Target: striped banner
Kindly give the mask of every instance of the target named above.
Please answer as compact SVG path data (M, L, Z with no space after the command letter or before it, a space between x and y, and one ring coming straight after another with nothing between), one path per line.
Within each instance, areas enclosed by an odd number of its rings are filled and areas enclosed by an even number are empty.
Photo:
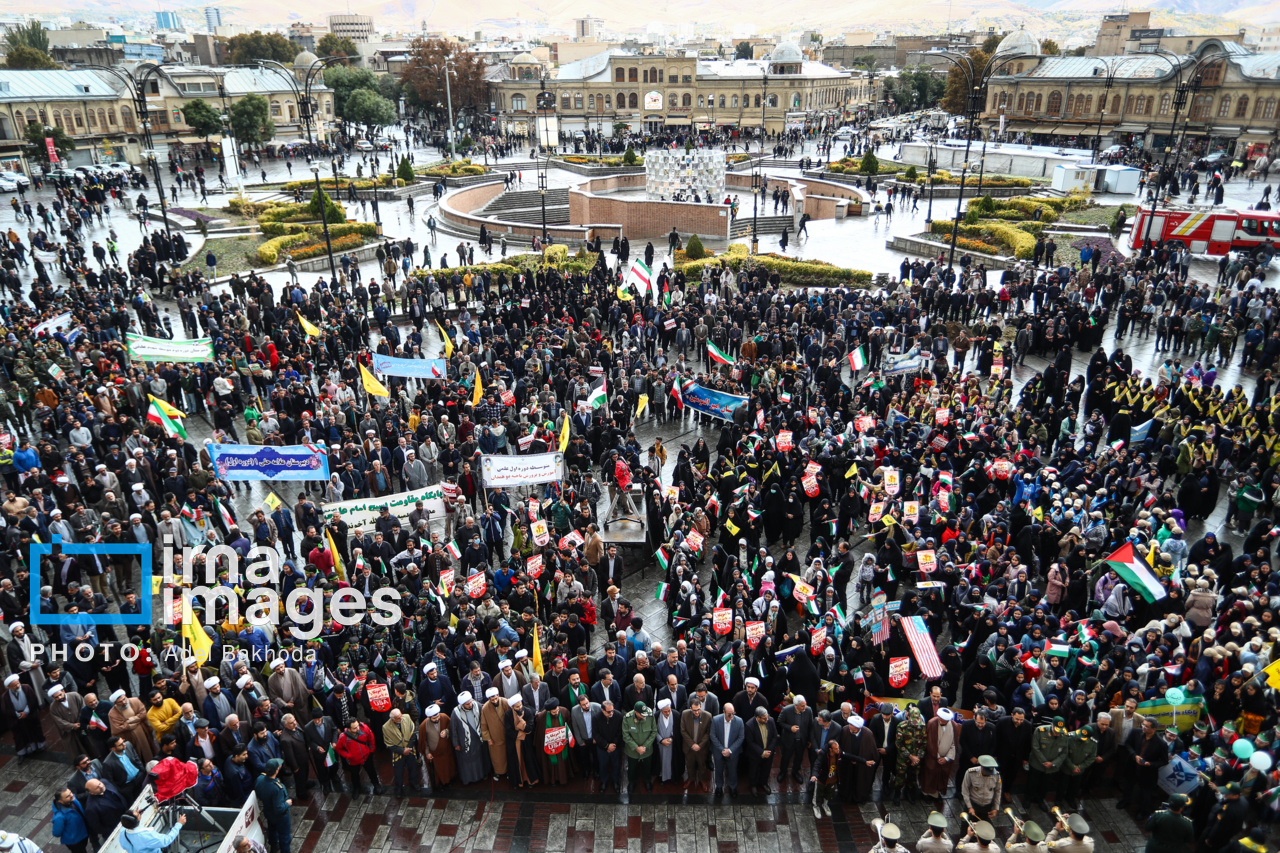
M926 679L935 679L941 677L943 673L943 668L938 657L934 641L922 617L918 616L903 618L902 624L910 645L918 663Z

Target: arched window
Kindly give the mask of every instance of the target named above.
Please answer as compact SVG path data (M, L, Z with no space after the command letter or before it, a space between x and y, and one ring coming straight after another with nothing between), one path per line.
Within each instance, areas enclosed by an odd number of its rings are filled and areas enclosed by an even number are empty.
M97 128L97 121L95 113L93 110L87 110L88 124L90 128Z
M1214 99L1212 94L1201 94L1196 96L1193 102L1190 114L1190 118L1194 120L1202 120L1210 117L1212 109L1212 104Z
M732 96L731 103L731 108L736 109L739 107L739 96L735 94Z
M1274 97L1270 97L1266 100L1263 112L1263 119L1274 119L1276 112L1276 100Z
M588 109L594 111L596 107L596 98L594 94L588 94Z
M54 120L54 126L55 126L64 130L66 129L63 124L62 119L62 112L54 110L53 114Z
M652 67L649 71L649 82L660 82L661 80L660 73L656 67Z
M1242 95L1238 101L1235 110L1234 116L1241 119L1246 118L1249 104L1249 97L1246 95Z
M608 94L604 94L604 104L606 110L612 109L612 97Z
M761 107L761 95L758 94L754 96L754 106L758 108Z
M636 109L638 104L637 94L633 92L628 95L628 107L631 109Z
M561 109L566 111L570 109L571 99L571 95L568 91L561 94Z
M1026 99L1026 93L1019 93L1017 99L1016 112L1023 112Z
M629 82L637 82L638 78L638 68L633 67L628 70L628 78Z
M1075 109L1076 96L1073 94L1067 97L1066 106L1066 114L1070 115L1074 115Z
M619 67L615 69L615 82L625 82L625 69Z
M296 107L293 101L290 100L285 102L287 113L287 120L292 123L296 120Z
M767 103L770 108L777 108L779 103L778 99L778 95L776 94L769 95Z
M1141 114L1144 112L1145 102L1145 96L1138 95L1134 100L1132 111L1136 114Z
M682 94L681 103L682 107L686 107L687 108L692 106L692 95L688 93Z
M1061 113L1062 105L1062 92L1055 90L1049 94L1047 110L1048 114L1053 115L1057 115Z
M1221 118L1225 118L1231 115L1232 100L1230 95L1223 95L1220 101L1217 115Z
M1171 95L1167 93L1161 96L1159 110L1159 115L1168 115L1171 108Z
M726 104L726 99L725 95L721 94L718 99L718 106L721 108L725 108Z
M1134 104L1134 96L1130 95L1126 97L1125 102L1124 112L1128 114L1133 112Z
M281 106L278 100L273 99L270 103L270 113L272 118L277 118L281 117Z
M702 95L698 95L698 108L703 109L706 107L706 98Z
M800 93L794 93L792 97L792 109L799 109L802 105L802 101Z
M1015 73L1019 74L1023 72L1024 68L1024 64L1021 62L1017 62L1015 69Z
M100 129L104 132L107 130L108 124L108 111L100 109L98 111L98 121ZM111 119L111 124L114 125L114 117L112 114Z
M680 81L680 75L679 70L675 67L671 67L666 70L666 78L674 83Z
M511 102L511 106L512 110L517 110L522 111L526 109L527 105L527 100L525 95L521 94L512 95Z
M1043 93L1037 93L1035 97L1035 103L1034 112L1041 112L1043 107Z
M626 94L622 92L618 92L616 98L616 102L619 109L625 108L627 101Z
M1145 107L1143 114L1148 115L1152 114L1155 102L1155 96L1153 95L1147 97Z
M80 110L74 110L74 125L77 131L84 128L84 121Z
M650 82L649 78L649 74L648 70L643 70L643 82L648 83Z
M121 123L126 132L132 132L136 129L134 120L134 116L131 108L121 106Z
M1111 113L1114 115L1118 115L1121 111L1121 96L1117 94L1113 96L1111 104Z
M673 92L669 94L668 103L670 109L674 109L678 107L679 102L678 95Z
M1093 95L1088 95L1085 99L1085 104L1083 109L1083 113L1088 114L1092 112L1092 105Z
M574 109L579 110L583 109L583 94L580 92L574 92Z
M27 124L32 124L37 122L37 117L35 111L32 109L27 109L25 116L25 120Z

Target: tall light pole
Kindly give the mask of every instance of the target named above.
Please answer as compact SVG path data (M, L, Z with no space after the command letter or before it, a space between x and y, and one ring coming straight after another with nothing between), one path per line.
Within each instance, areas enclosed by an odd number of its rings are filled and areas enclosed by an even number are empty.
M929 194L928 199L928 204L925 223L928 227L932 222L932 206L934 195L934 175L937 163L936 157L937 147L936 138L928 141L926 145L927 159L927 178Z
M448 114L448 125L447 130L450 152L450 160L456 159L456 151L454 117L451 95L450 75L455 73L453 57L446 55L441 62L428 66L432 70L444 77L446 93L446 102Z
M304 75L301 88L295 74L298 69L293 69L277 61L264 59L257 61L260 69L274 72L284 80L294 95L299 106L299 119L308 143L308 158L310 158L310 149L313 144L312 127L315 115L312 90L318 77L331 65L357 58L353 56L333 56L322 59L317 59L308 66Z
M761 157L763 158L766 132L766 111L768 104L768 67L766 63L763 71L762 84L763 89L762 100L762 120L760 146Z
M544 156L537 160L537 187L539 192L541 211L541 230L544 249L548 242L548 234L546 216L546 196L548 188L548 177L547 170L549 165L550 153L544 151ZM547 111L555 109L555 93L543 89L536 97L536 105L539 119L543 121L541 133L537 133L539 142L538 149L546 148L542 143L546 130L545 119ZM545 78L542 83L545 87Z
M757 225L758 209L761 203L761 198L765 181L764 177L757 166L752 175L753 203L752 232L752 237L751 254L758 254L758 229Z
M320 165L313 162L310 167L312 172L318 199L321 203L321 216L331 274L331 284L338 281L327 219L327 207L323 202L325 198L319 179Z

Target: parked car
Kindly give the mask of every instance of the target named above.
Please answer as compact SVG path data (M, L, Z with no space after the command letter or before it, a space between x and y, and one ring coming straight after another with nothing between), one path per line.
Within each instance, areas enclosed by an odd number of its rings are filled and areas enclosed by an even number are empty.
M842 126L834 132L833 139L836 140L844 140L851 139L854 134L854 129L849 126Z
M18 188L18 183L11 179L0 175L0 192L16 192Z
M1217 150L1201 158L1196 161L1196 168L1200 170L1213 170L1228 163L1230 159L1230 155L1224 150Z
M29 179L21 173L12 171L0 171L0 179L11 181L24 189L28 188L31 183Z
M374 145L368 140L361 139L356 141L354 146L355 150L363 152L371 152L375 150Z

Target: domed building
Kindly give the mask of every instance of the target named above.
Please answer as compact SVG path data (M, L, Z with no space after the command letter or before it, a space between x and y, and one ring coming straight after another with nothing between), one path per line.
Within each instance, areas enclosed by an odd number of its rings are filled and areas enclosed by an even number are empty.
M805 58L798 45L794 42L782 42L775 47L769 56L769 74L798 74L802 71Z
M999 55L1007 57L1018 56L1040 56L1040 42L1021 26L1016 30L1010 33L1002 39L997 48L994 55Z
M307 74L319 59L316 54L310 51L304 50L295 56L293 62L294 74L300 80L304 80Z
M542 65L532 53L528 52L519 53L509 62L511 79L534 80L541 76Z

